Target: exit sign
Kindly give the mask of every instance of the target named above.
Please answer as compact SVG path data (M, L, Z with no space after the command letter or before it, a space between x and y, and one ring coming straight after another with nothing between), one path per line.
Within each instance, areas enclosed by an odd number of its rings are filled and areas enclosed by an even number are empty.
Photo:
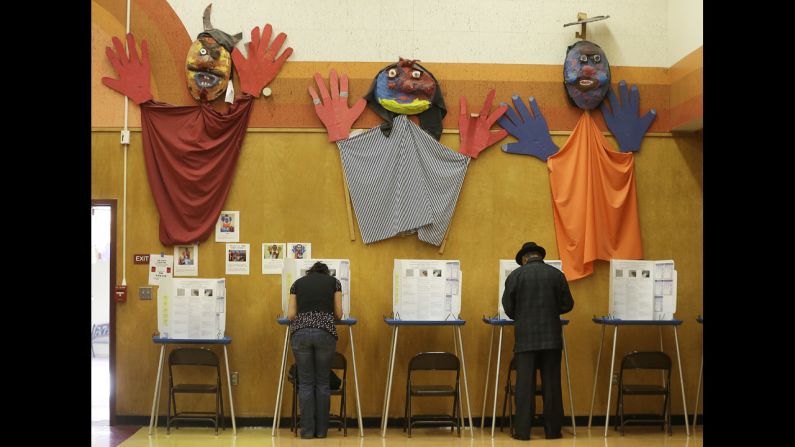
M149 264L149 260L150 256L149 254L134 254L134 264Z

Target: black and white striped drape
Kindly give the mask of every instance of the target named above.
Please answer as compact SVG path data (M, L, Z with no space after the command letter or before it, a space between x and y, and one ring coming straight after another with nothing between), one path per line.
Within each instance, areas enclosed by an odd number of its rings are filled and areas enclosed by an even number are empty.
M403 232L416 230L420 240L437 246L441 245L454 210L470 158L442 145L402 114L394 119L392 132L387 139L377 127L338 143L353 205L363 240L365 244L389 238Z

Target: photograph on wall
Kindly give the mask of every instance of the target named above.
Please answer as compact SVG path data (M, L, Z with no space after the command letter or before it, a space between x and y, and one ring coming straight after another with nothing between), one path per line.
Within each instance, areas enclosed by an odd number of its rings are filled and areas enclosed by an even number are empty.
M262 244L262 252L263 256L262 261L262 274L282 274L286 250L286 244L277 242L268 242Z
M148 285L160 285L162 280L173 277L173 263L174 257L169 255L159 254L150 254L149 270Z
M247 275L249 274L250 259L249 244L226 244L226 263L226 274Z
M174 264L174 276L198 276L198 244L186 245L174 245L174 258L176 261Z
M239 242L240 238L240 211L222 211L216 224L215 239L216 242Z
M311 259L311 243L287 243L287 247L286 256L287 259Z

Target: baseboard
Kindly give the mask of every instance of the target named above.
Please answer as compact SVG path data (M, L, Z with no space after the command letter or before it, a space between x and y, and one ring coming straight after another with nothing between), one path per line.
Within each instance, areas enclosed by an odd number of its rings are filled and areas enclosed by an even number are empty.
M268 428L273 426L273 417L235 417L236 427L259 427ZM116 415L116 425L132 425L149 426L150 416L128 415ZM381 428L381 417L363 417L362 421L364 428ZM388 418L388 428L402 428L404 424L404 418ZM675 426L684 426L685 417L681 415L671 415L671 423ZM586 427L588 423L588 416L575 416L575 423L577 427ZM190 421L180 421L180 426L208 426L208 422ZM592 416L592 427L605 425L605 416ZM347 423L348 430L358 429L358 420L354 418L348 418ZM290 428L290 418L284 417L280 421L280 428ZM166 421L165 416L159 416L157 425L164 428ZM571 417L566 415L563 422L563 426L571 426ZM492 417L485 417L484 427L491 427ZM473 418L473 422L476 428L481 427L481 418ZM703 415L699 414L697 419L698 425L703 425ZM231 417L225 417L226 427L231 427ZM610 421L612 427L615 423L615 418L611 414ZM688 415L688 423L692 425L693 420L692 416ZM654 424L645 424L633 423L633 425L656 425ZM500 423L499 417L496 422L498 427Z

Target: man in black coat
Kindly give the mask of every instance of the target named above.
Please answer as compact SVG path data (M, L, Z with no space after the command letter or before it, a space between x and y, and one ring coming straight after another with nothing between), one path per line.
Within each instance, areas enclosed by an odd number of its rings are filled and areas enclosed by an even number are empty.
M561 373L562 328L559 316L572 310L574 303L564 273L542 261L547 251L533 242L526 242L516 255L516 261L521 267L515 270L507 277L502 302L506 314L515 321L515 336L514 355L517 371L515 402L516 410L514 439L529 440L532 421L535 410L536 369L541 369L541 375L545 434L547 439L560 438L563 419L563 403L560 377Z

